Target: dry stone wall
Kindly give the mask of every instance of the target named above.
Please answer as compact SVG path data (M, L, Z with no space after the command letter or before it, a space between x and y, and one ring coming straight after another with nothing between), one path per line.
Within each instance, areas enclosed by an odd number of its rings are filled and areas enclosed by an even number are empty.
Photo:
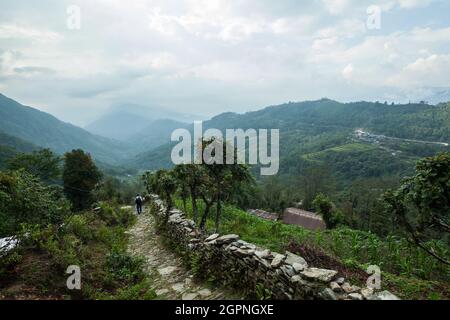
M187 219L185 213L175 209L170 211L168 222L163 229L165 236L189 262L197 275L207 279L211 279L223 285L244 291L249 298L267 298L281 300L309 300L313 299L332 300L394 300L399 299L387 291L375 292L371 289L352 286L342 278L337 278L338 271L322 269L312 267L300 256L287 252L283 254L273 252L242 240L236 235L224 235L214 234L207 237L200 235L196 230L194 221ZM152 214L160 221L164 221L166 208L157 195L151 195Z

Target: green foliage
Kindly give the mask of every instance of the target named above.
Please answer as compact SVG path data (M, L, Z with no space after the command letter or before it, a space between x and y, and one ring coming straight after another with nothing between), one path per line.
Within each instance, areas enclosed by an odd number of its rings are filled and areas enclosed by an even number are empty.
M177 190L177 182L174 171L170 171L162 169L154 173L147 173L143 175L144 185L145 183L148 193L155 193L159 194L166 205L165 223L168 220L170 211L173 207L173 198Z
M265 287L263 284L259 283L258 285L257 283L255 290L257 298L257 300L270 300L272 296L272 291Z
M61 158L53 153L50 149L43 149L29 154L23 153L16 155L13 159L9 160L8 169L12 170L16 170L23 169L33 175L41 179L44 183L49 183L58 179L60 175L61 171L60 165L61 161Z
M75 148L81 148L90 152L98 159L114 164L119 164L120 161L124 159L129 150L126 144L98 136L94 135L83 129L61 121L49 114L30 107L24 106L0 93L0 130L4 133L18 138L22 141L26 141L37 146L42 146L50 148L59 155ZM18 152L29 152L33 150L20 150L18 147ZM20 147L24 145L19 142L13 142Z
M120 300L153 300L157 298L156 292L152 289L152 285L149 279L144 279L136 284L122 288L119 288L116 293L112 296L108 297L113 299Z
M134 177L121 178L121 179L110 176L106 176L102 181L99 187L95 189L94 194L95 199L99 201L110 201L125 204L133 204L136 193L141 193L144 188L144 186L141 179Z
M320 248L331 257L352 267L360 268L366 265L378 265L385 272L391 274L391 279L403 278L402 282L396 283L392 280L386 286L401 297L408 297L413 299L424 298L429 294L437 290L445 293L448 289L448 270L445 266L426 254L422 250L411 244L403 238L396 236L390 236L385 239L380 238L376 234L369 232L354 230L344 227L323 231L310 231L297 226L268 221L258 218L230 205L224 205L222 232L228 234L239 234L242 239L277 252L284 252L291 241ZM450 251L447 245L439 242L436 246L438 251L449 255ZM420 288L415 291L408 289L405 295L403 289L418 282L422 278ZM207 219L207 229L214 231L214 219ZM192 207L189 203L187 207L188 214L192 216ZM177 206L181 209L181 201L177 201ZM204 204L199 202L199 208L203 208Z
M63 179L64 185L64 191L67 197L72 203L74 209L79 211L90 207L94 200L93 191L99 182L102 176L89 154L87 154L82 150L74 150L71 152L65 154L64 159Z
M8 162L21 152L26 153L34 151L38 149L38 147L28 142L13 136L8 135L0 132L0 170L6 169Z
M52 188L44 185L34 176L22 170L8 173L0 172L0 237L13 235L19 228L21 223L36 224L43 224L41 225L61 223L69 212L69 203L63 198Z
M116 206L110 204L106 202L102 202L100 206L100 210L95 213L109 226L120 226L129 227L135 222L136 218L134 214L130 211L126 209L121 209Z
M431 244L436 243L429 240L435 240L449 243L450 223L450 152L446 152L434 157L424 159L417 164L415 177L406 179L402 185L398 190L387 192L384 196L384 200L386 204L386 209L392 212L395 217L400 229L406 232L407 237L410 237L414 243L432 256L445 264L450 265L450 259L439 254L436 248L425 243Z
M122 252L110 252L106 257L106 265L109 274L115 279L119 281L128 282L139 282L144 279L145 276L142 270L143 268L144 260L141 258L136 258Z
M325 195L320 193L314 198L313 205L318 213L321 215L328 229L332 229L334 228L343 222L343 216L340 211L335 209L334 204Z
M21 282L26 286L39 290L40 294L68 295L76 299L84 298L93 299L152 299L156 296L143 270L143 259L131 256L127 252L127 238L124 232L131 222L127 217L134 216L131 212L122 210L116 206L103 204L101 212L84 212L66 218L63 224L43 226L39 225L22 225L23 229L20 233L21 245L18 254L24 259L17 259L11 263L14 267L4 268L0 263L0 278L6 276L13 281ZM70 265L79 265L82 271L82 288L81 292L66 291L60 284L64 284L66 279L65 269ZM0 284L0 293L3 288Z

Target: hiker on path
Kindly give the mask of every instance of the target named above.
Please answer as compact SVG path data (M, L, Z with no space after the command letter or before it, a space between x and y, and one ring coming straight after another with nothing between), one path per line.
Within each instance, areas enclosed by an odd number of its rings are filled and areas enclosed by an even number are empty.
M143 200L141 196L139 195L141 194L137 194L135 200L137 214L140 215L142 212L142 208Z

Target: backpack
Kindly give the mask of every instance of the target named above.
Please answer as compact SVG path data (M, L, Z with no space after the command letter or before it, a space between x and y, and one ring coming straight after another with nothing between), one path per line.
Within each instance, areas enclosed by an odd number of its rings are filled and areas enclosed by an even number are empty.
M143 202L141 197L139 195L137 198L136 196L135 203L138 205L142 205L142 201Z

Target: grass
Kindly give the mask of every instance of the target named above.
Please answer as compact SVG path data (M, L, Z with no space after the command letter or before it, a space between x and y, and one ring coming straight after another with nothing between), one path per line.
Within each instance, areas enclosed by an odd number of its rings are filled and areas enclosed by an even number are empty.
M244 240L276 252L284 252L293 243L304 245L324 253L334 260L339 261L344 269L351 269L355 271L349 274L361 275L361 270L365 270L370 265L377 265L382 269L384 289L390 290L402 298L407 299L430 299L434 298L445 299L450 299L449 282L449 272L448 268L403 239L393 236L383 239L372 233L344 228L322 231L312 231L296 226L275 222L267 221L251 215L235 207L226 205L223 211L223 217L221 225L221 233L225 234L232 233L237 234ZM207 222L207 230L214 230L213 216ZM185 211L192 216L192 209L189 203ZM450 250L443 244L441 248L448 255ZM182 209L182 202L177 200L177 206ZM203 210L203 203L199 201L199 209Z

